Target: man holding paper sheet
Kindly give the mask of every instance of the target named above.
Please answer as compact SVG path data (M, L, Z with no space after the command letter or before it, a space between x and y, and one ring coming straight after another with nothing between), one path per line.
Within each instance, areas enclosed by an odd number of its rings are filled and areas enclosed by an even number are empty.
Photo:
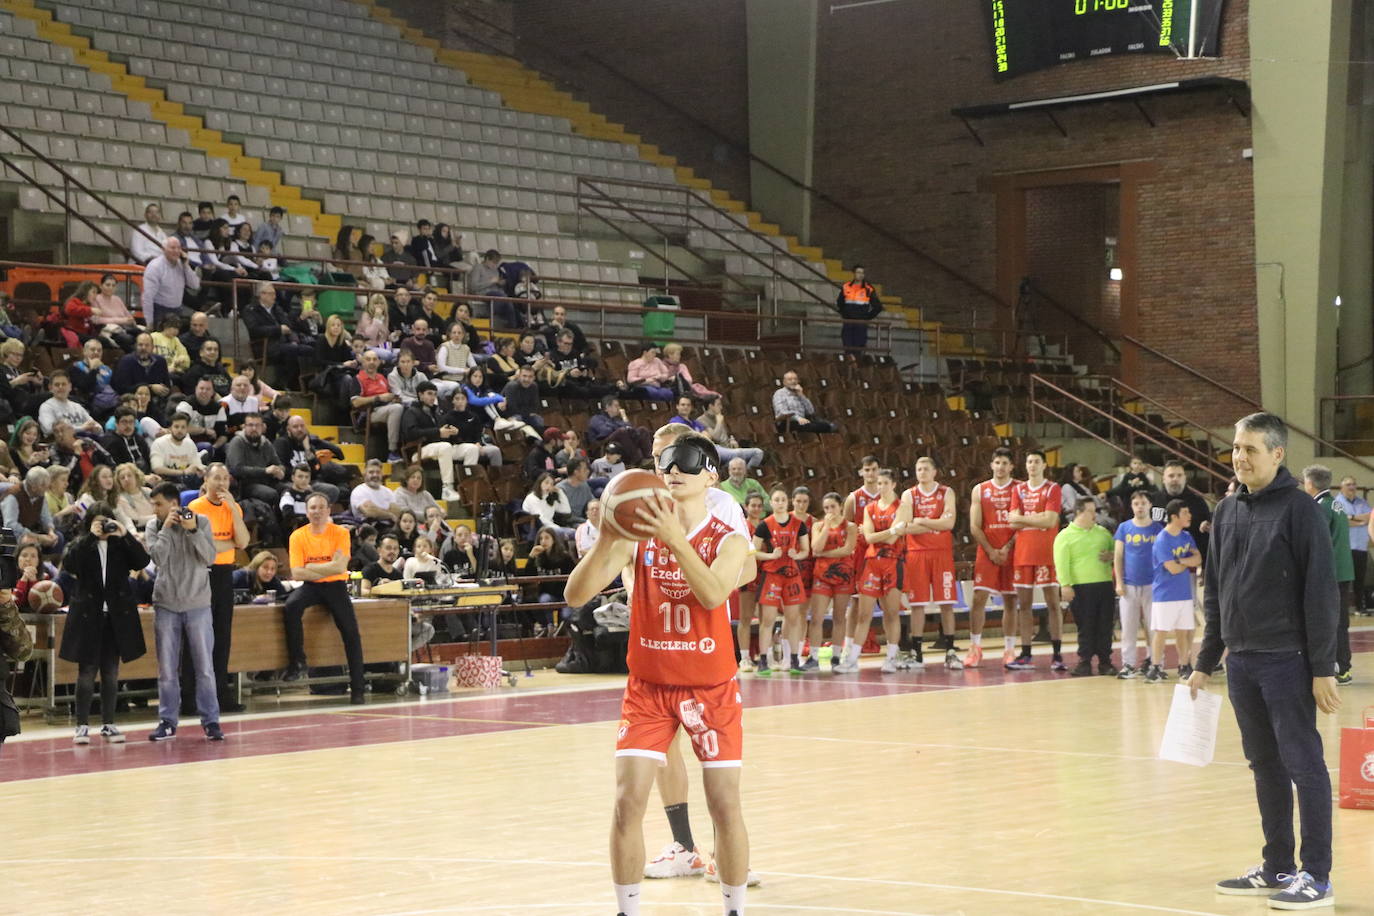
M1228 687L1247 759L1254 774L1264 836L1263 863L1243 875L1218 882L1218 893L1268 896L1271 909L1305 909L1335 905L1330 877L1332 824L1330 780L1315 719L1316 708L1330 714L1340 706L1335 680L1338 597L1326 524L1318 508L1283 464L1287 438L1286 424L1274 414L1256 413L1237 421L1231 461L1241 487L1217 506L1206 570L1205 633L1194 672L1187 681L1194 697L1207 683L1224 650L1229 648ZM1294 785L1297 791L1302 843L1302 870L1296 867L1292 818Z

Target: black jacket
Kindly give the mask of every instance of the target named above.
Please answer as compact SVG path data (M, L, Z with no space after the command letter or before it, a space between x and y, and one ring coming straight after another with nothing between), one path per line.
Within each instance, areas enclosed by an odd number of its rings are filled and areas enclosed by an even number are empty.
M116 466L126 463L133 463L145 474L151 473L149 446L141 435L137 433L128 439L115 432L110 432L101 439L102 444L111 457Z
M1253 495L1244 488L1218 505L1212 521L1212 541L1206 564L1205 632L1197 663L1198 670L1209 671L1220 661L1223 650L1261 652L1303 651L1315 676L1333 676L1336 672L1336 637L1339 601L1327 524L1317 503L1298 487L1298 481L1282 466L1271 484Z
M418 401L404 407L400 422L400 437L403 442L420 442L428 444L440 441L439 430L441 424L439 408L429 407Z
M485 412L478 413L470 409L460 411L449 409L442 414L442 422L456 427L459 431L458 435L452 440L455 444L462 443L481 444L487 428L492 425Z
M283 433L273 444L281 465L285 469L293 468L296 464L303 463L311 467L313 474L318 473L319 463L315 456L317 451L324 449L332 453L336 461L342 460L344 456L341 448L316 436L308 434L304 443L298 443Z
M70 544L63 560L63 569L76 579L58 655L64 660L84 664L99 664L104 624L103 620L104 608L108 607L119 655L123 662L133 661L147 652L136 600L130 581L130 574L147 566L150 561L148 553L132 534L109 538L104 577L95 538L86 533Z
M1185 487L1180 496L1172 497L1163 488L1150 492L1152 504L1152 519L1167 525L1167 504L1175 498L1182 500L1189 508L1191 516L1190 526L1186 529L1192 537L1205 563L1208 555L1210 534L1201 532L1200 528L1203 523L1212 519L1212 512L1204 498L1197 492Z

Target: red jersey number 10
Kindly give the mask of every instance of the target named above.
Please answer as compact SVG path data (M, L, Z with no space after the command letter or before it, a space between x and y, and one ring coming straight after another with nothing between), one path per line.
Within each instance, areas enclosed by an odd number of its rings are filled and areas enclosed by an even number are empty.
M659 611L663 618L663 628L665 634L675 632L681 635L687 635L691 630L691 614L689 606L685 604L673 604L666 601L659 604Z

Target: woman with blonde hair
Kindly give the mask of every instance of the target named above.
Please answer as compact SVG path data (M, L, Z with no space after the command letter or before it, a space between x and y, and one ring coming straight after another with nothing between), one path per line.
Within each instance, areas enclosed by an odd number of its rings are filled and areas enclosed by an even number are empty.
M681 394L686 394L698 399L719 397L719 393L694 380L692 375L682 358L683 347L673 341L662 348L661 359L668 369L675 374L674 383L669 386L675 388Z
M359 318L356 327L356 335L363 337L369 348L388 348L392 341L392 333L388 323L388 301L382 293L374 293L368 298L364 312Z
M149 496L149 491L144 485L144 476L140 469L132 462L125 462L116 467L114 474L115 482L116 506L123 509L136 525L138 531L142 531L146 523L155 515Z
M269 550L260 550L251 559L247 566L234 572L232 583L233 588L246 590L255 597L274 591L280 595L284 590L278 574L280 566L277 556Z

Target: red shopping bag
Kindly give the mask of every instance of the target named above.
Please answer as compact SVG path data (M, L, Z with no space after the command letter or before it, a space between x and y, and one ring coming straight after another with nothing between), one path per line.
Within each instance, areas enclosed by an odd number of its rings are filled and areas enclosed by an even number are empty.
M1363 727L1348 727L1342 728L1339 789L1339 807L1345 808L1374 810L1374 707L1366 707L1363 713Z

